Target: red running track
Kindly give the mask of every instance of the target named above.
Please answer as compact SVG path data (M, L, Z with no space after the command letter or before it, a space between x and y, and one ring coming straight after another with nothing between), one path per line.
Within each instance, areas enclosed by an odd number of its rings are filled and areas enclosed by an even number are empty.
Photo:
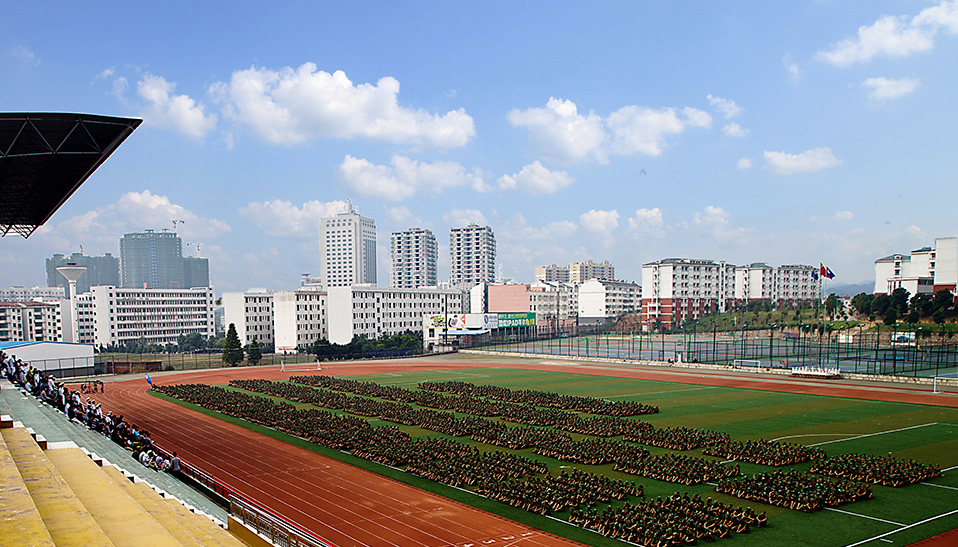
M338 546L434 546L505 545L524 547L580 545L573 542L477 509L190 410L149 395L144 379L110 382L108 391L97 397L104 406L150 432L156 442L237 491ZM958 407L958 397L932 394L930 387L871 382L800 379L712 370L648 366L644 367L589 363L560 363L555 361L468 358L447 362L432 358L385 362L339 363L324 367L324 373L338 376L487 367L534 369L710 385ZM224 384L231 379L246 378L287 379L292 375L311 372L281 372L278 367L259 367L153 375L154 382Z

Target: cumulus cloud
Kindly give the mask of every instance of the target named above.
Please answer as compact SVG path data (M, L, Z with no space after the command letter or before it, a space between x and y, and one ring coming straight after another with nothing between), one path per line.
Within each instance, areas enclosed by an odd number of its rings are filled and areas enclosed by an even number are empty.
M753 163L752 159L748 158L742 158L736 163L736 167L741 170L746 170L751 168Z
M747 136L750 132L749 130L742 127L737 123L732 122L723 126L723 131L727 136L732 137L743 137Z
M572 183L574 179L565 172L561 171L551 171L538 161L534 161L533 163L525 166L517 174L501 176L498 180L499 188L504 191L518 191L532 195L552 194Z
M919 240L925 240L925 233L921 228L916 225L910 225L904 229L905 235Z
M732 241L747 234L747 230L741 227L732 227L730 221L731 213L719 207L711 206L707 206L704 210L693 214L692 225L695 229L708 236L722 243Z
M9 52L11 56L20 62L26 65L37 66L40 64L40 58L28 47L21 45L16 45L10 48Z
M691 128L711 126L712 118L708 113L691 107L679 108L655 108L633 105L623 107L612 113L605 119L591 111L587 114L580 114L575 102L552 97L544 108L513 109L508 115L508 119L514 126L528 128L531 145L536 151L549 159L562 163L572 163L592 159L601 163L607 162L610 154L629 155L640 153L653 156L660 155L666 146L666 138Z
M666 235L665 225L662 213L659 208L645 209L647 208L640 208L635 212L634 216L628 219L629 230L635 235L642 237L649 237L660 238Z
M594 209L580 215L580 223L582 227L591 232L598 234L609 235L618 225L619 213L615 210L606 211Z
M313 200L304 203L300 206L293 205L290 201L274 199L261 202L252 202L240 210L240 214L268 235L276 237L294 237L317 238L320 230L322 218L333 216L342 211L347 202L339 200L328 202L321 202Z
M121 196L116 202L69 218L56 224L48 224L38 229L33 239L51 247L63 250L74 249L80 244L89 245L93 248L115 249L120 235L131 232L138 232L148 229L160 230L172 227L171 219L181 220L176 232L187 242L203 241L230 232L231 228L226 222L201 216L171 201L168 197L154 194L148 190L140 192L129 192Z
M723 114L726 119L734 117L742 113L744 109L738 105L732 100L714 96L712 94L707 95L707 99L711 105L715 106Z
M817 57L837 67L846 67L856 63L865 62L877 57L905 58L916 52L928 51L934 47L934 40L939 31L943 30L952 34L958 33L958 0L950 0L922 10L916 17L884 15L871 25L859 27L856 37L843 40L829 49L818 52Z
M389 201L400 201L417 194L437 194L447 187L468 185L480 191L487 190L481 171L477 169L468 172L462 165L455 162L443 162L427 163L414 160L401 156L393 156L389 165L378 165L363 159L347 155L338 168L338 176L344 185L364 196L380 198Z
M853 212L846 210L836 211L833 217L837 220L846 221L853 220L854 216Z
M168 82L164 77L147 74L137 84L138 95L146 102L142 115L146 123L172 130L195 139L201 139L215 129L217 121L216 114L205 114L203 105L186 95L173 95L176 83ZM114 80L114 94L117 90L117 85L125 85L125 81L119 84Z
M577 232L578 227L574 222L565 220L551 222L541 227L530 226L523 214L517 213L503 225L504 229L499 232L499 238L510 239L525 242L553 242L568 238Z
M869 97L874 100L879 101L883 101L895 99L905 96L916 90L919 85L919 80L914 78L889 79L884 77L875 77L866 79L861 85L869 90Z
M387 217L391 223L398 226L419 227L428 227L426 222L421 218L414 214L408 207L404 206L389 207L385 207Z
M305 63L297 68L287 67L276 70L254 67L234 72L229 82L214 84L210 92L223 103L226 114L238 123L251 128L259 138L275 144L290 145L318 138L363 138L392 143L435 148L463 147L475 134L474 120L461 108L441 115L402 106L398 103L399 83L394 77L384 77L374 84L354 84L341 70L330 73L318 69L314 63Z
M842 161L834 155L830 148L820 147L802 152L798 154L792 154L784 152L764 151L767 168L774 173L784 175L818 171L835 166L841 165Z
M577 105L573 101L554 98L549 99L544 108L515 109L509 112L508 119L515 126L528 128L530 139L538 152L550 159L560 162L579 162L591 156L599 162L607 161L607 153L604 147L607 138L602 118L591 111L587 114L579 114Z
M486 218L481 211L474 209L454 209L444 214L443 219L448 225L455 227L464 227L471 223L474 223L481 226L485 226L489 224Z

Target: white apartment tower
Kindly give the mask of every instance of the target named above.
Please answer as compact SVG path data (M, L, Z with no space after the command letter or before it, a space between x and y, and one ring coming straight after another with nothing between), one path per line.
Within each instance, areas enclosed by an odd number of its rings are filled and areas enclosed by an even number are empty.
M496 243L494 233L489 226L481 227L472 223L465 227L451 229L449 239L450 281L453 286L470 287L478 283L489 283L495 280Z
M274 347L273 302L273 291L265 289L252 289L242 293L237 292L223 293L222 298L226 325L234 324L241 343L244 347L256 339L258 345Z
M351 202L347 201L344 211L333 217L322 218L320 236L321 258L321 276L325 287L351 286L357 284L373 284L377 283L376 268L376 229L374 220L360 215L358 209L353 206Z
M411 289L429 286L436 286L438 282L437 270L438 247L436 238L430 230L418 228L410 228L406 231L391 233L391 253L392 267L390 277L390 287Z

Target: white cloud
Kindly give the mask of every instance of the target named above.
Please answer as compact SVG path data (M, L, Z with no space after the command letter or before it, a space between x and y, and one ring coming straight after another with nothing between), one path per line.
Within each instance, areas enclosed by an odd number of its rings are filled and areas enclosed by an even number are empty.
M401 156L393 156L388 166L373 164L367 160L347 155L338 168L338 175L344 185L364 196L380 198L389 201L400 201L418 194L437 194L447 187L468 185L481 192L487 189L481 171L477 169L469 172L461 165L455 162L436 162L431 164L414 160Z
M751 168L753 163L752 159L748 158L742 158L736 163L736 167L741 170L746 170Z
M834 155L830 148L821 147L802 152L798 154L791 154L784 152L765 151L764 155L768 169L777 174L786 175L808 172L813 172L840 165L842 161Z
M611 149L613 153L627 155L641 153L652 156L659 156L666 146L665 136L682 133L687 128L701 127L706 128L711 126L712 118L708 113L689 107L679 110L672 108L657 109L635 106L626 106L611 114L607 121L612 137Z
M176 85L159 76L147 74L137 84L138 94L146 103L142 116L147 123L175 131L195 139L201 139L215 129L217 121L216 114L205 115L203 104L198 104L195 100L186 95L172 95ZM118 90L117 85L125 85L125 81L120 84L114 81L114 94Z
M720 242L728 242L733 241L746 235L748 231L741 227L732 227L730 221L732 214L719 207L712 206L708 206L701 212L697 212L693 214L692 225L696 229Z
M39 57L28 47L20 45L16 45L10 48L10 55L22 63L28 65L37 66L41 63Z
M504 175L498 179L499 188L504 191L516 190L531 195L553 194L560 189L570 185L575 180L564 171L551 171L538 161L534 161L533 163L525 166L518 173L511 175Z
M401 206L391 207L385 206L387 216L391 223L398 226L415 227L421 227L428 228L427 223L421 218L417 216L406 206Z
M795 62L790 54L786 54L782 59L782 62L791 81L796 82L800 80L802 75L802 71L799 65Z
M399 82L393 77L383 77L375 84L353 84L341 70L331 73L319 70L314 63L305 63L297 68L287 67L276 70L255 67L234 72L229 83L218 83L211 87L210 92L225 104L224 112L239 123L251 127L260 138L271 143L289 145L319 138L364 138L386 142L436 148L463 147L475 134L474 120L461 108L441 115L401 106L398 102Z
M723 126L723 131L727 136L732 137L743 137L747 136L750 132L748 129L742 128L738 123L732 122Z
M846 221L853 220L854 216L853 212L846 210L836 211L834 216L836 220Z
M448 225L455 227L464 227L470 223L474 223L481 226L485 226L489 224L486 218L481 211L474 209L454 209L444 214L443 219Z
M641 237L651 237L660 238L665 236L666 233L662 211L658 208L649 209L641 208L636 211L634 216L628 219L629 230L634 234Z
M504 229L500 231L497 237L525 242L552 242L561 241L572 236L578 230L578 226L573 222L565 220L551 222L541 227L530 226L522 213L517 212L509 221L504 224Z
M49 223L37 230L31 241L37 240L50 247L62 250L75 249L81 243L91 248L116 249L119 238L125 233L140 232L146 229L162 230L172 227L171 220L176 219L182 221L177 228L177 232L186 242L201 242L232 231L228 223L216 219L203 217L179 205L172 203L168 197L154 194L148 190L140 192L129 192L123 195L114 203L69 218L55 225Z
M321 218L333 216L342 211L346 203L342 201L321 202L313 200L304 203L300 206L296 206L288 201L275 199L262 202L252 202L240 210L240 215L249 220L268 235L275 237L295 237L318 238L321 225Z
M582 227L591 232L602 235L609 235L618 225L619 214L616 210L606 211L594 209L580 215L580 223Z
M909 94L916 90L919 85L919 80L914 78L889 79L884 77L874 77L867 79L862 83L863 87L870 89L869 96L872 100L882 101L896 99Z
M732 100L714 96L710 94L706 96L710 104L718 108L723 114L726 119L734 117L742 113L744 109L738 105Z
M925 240L925 233L921 228L916 225L910 225L904 229L904 234L915 239L921 240Z
M538 152L550 159L560 162L578 162L590 157L604 163L607 159L604 147L607 138L601 117L590 111L587 115L579 114L576 104L572 101L553 98L549 100L544 108L515 109L509 112L507 117L514 126L528 128L530 139Z
M905 58L914 53L930 50L934 47L934 40L939 31L943 29L953 34L958 33L958 1L951 0L923 10L911 20L906 16L883 15L873 25L860 27L856 38L850 38L843 40L828 50L818 52L817 57L839 67L846 67L859 62L865 62L877 57Z
M666 146L666 136L682 133L686 128L711 127L712 119L709 113L693 108L654 108L632 105L625 106L612 113L605 119L591 111L587 115L580 114L575 102L551 97L545 108L514 109L507 116L514 126L528 128L530 141L537 152L550 159L562 163L571 163L583 161L590 158L602 163L607 162L610 154L629 155L640 153L653 156L660 155Z

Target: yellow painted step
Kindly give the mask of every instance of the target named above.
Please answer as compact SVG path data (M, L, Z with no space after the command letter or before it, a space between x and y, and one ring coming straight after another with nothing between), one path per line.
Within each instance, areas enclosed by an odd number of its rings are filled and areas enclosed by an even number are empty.
M192 513L176 500L163 498L144 483L134 483L113 466L104 466L103 471L146 510L175 537L185 545L192 545L232 547L245 547L245 544L204 516Z
M109 538L118 546L142 546L161 547L182 545L141 506L119 487L88 457L78 447L46 450L47 457L56 465L57 469Z
M49 547L55 545L28 490L2 437L0 437L0 536L5 544Z

